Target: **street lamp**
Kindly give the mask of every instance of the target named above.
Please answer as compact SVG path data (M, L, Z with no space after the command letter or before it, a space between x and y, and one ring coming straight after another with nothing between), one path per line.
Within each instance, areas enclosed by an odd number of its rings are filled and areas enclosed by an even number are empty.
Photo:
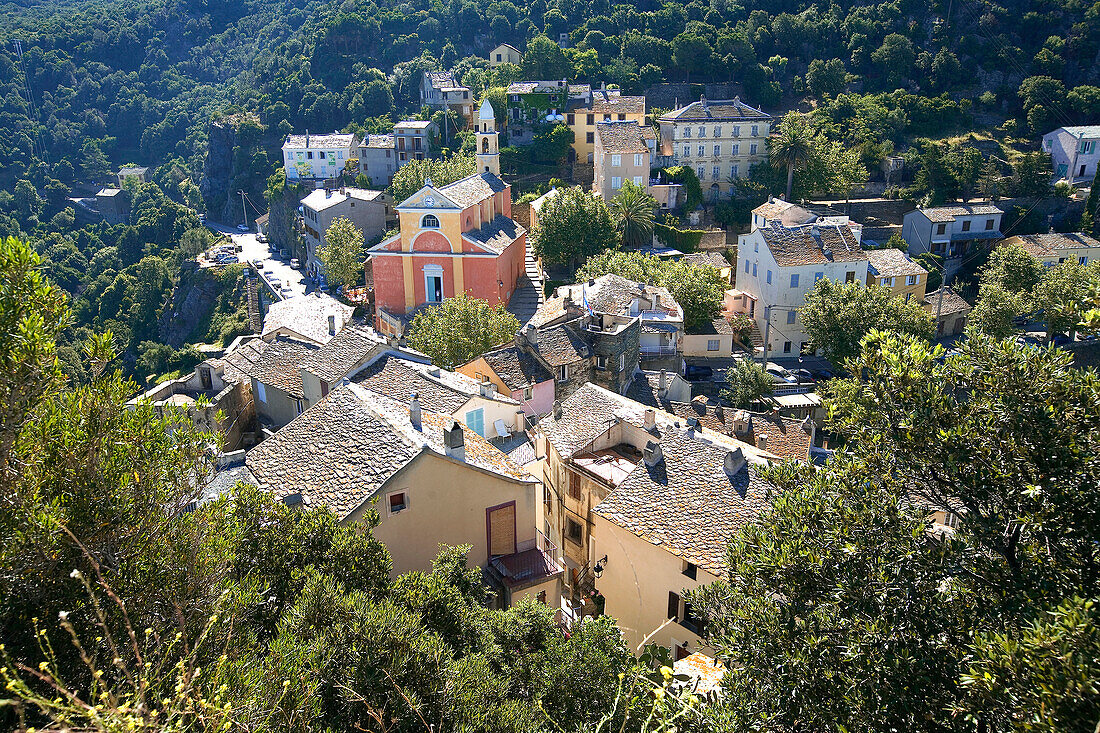
M608 561L608 556L604 555L601 559L596 562L593 568L593 571L595 578L599 579L602 575Z

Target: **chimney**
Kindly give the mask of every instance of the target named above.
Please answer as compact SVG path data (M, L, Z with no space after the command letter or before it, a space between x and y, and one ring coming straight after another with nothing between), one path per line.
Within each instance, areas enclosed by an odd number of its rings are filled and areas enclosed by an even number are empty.
M522 409L517 409L515 412L514 428L515 432L523 432L527 430L527 419L525 414Z
M768 434L762 433L756 436L756 440L757 448L761 450L767 450Z
M460 461L465 461L464 433L461 426L457 421L452 423L451 427L444 430L443 436L445 451L447 456Z
M587 283L589 287L593 287L595 284L595 279L593 278L589 278L588 283Z
M732 478L744 468L747 463L747 461L741 448L737 448L726 453L723 463L723 468L728 477Z
M648 430L652 430L655 426L655 410L651 408L646 408L644 415L644 427Z
M663 460L663 453L660 444L653 441L648 441L644 449L643 458L645 465L650 468L654 467Z
M691 405L695 413L701 416L706 415L707 399L704 395L699 395L691 400Z
M690 431L700 432L702 429L701 421L697 418L693 417L687 420L687 426Z
M428 367L428 372L430 376L438 378L441 376L441 371L439 367L434 365Z
M420 402L418 396L418 392L413 392L410 399L409 404L410 421L413 427L418 431L422 430L422 415Z
M480 393L482 397L492 398L496 393L496 388L495 384L488 380L486 380L480 383Z
M714 414L716 418L720 421L724 421L724 410L723 405L719 404L714 407Z
M560 401L555 401L553 407L553 413L554 419L561 419L562 415L562 407Z
M308 129L306 129L305 138L305 147L308 148L310 144L310 134Z
M654 309L659 309L661 306L661 298L659 292L654 292Z
M667 393L668 387L668 383L667 374L666 370L662 368L659 374L659 395L663 398Z
M534 347L538 347L538 334L537 330L533 324L528 324L524 327L523 332L527 342Z
M330 336L334 336L336 333L336 315L328 315L327 319L328 325L328 331Z
M708 109L709 105L707 100L705 94L700 96L700 102L704 109Z
M744 410L740 410L734 414L734 430L735 434L742 435L748 432L750 423L750 420L748 412Z

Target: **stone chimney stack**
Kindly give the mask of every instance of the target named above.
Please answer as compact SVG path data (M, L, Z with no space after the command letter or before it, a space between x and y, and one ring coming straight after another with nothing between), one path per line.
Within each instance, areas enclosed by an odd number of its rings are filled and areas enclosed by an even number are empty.
M527 324L523 329L523 333L527 342L533 347L537 347L539 339L538 332L535 326L531 324Z
M730 451L725 455L723 465L724 472L731 478L737 474L748 463L741 448L737 448Z
M757 448L761 450L767 450L768 434L762 433L756 436L756 440Z
M653 468L663 460L663 452L660 444L653 441L648 441L644 449L643 456L643 461L648 468Z
M666 370L662 368L660 371L659 380L659 396L663 398L667 394L668 388L668 379Z
M451 427L444 430L443 436L446 455L460 461L465 461L464 433L461 425L457 421L452 423Z
M646 408L644 415L644 427L648 430L652 430L655 426L655 410L651 408Z
M492 382L488 380L480 382L480 393L482 397L491 398L495 396L496 392L496 385Z
M334 336L336 333L336 315L328 315L327 319L328 325L328 332L330 336Z
M410 399L409 404L410 421L414 429L418 431L422 430L422 413L419 399L418 392L413 392Z

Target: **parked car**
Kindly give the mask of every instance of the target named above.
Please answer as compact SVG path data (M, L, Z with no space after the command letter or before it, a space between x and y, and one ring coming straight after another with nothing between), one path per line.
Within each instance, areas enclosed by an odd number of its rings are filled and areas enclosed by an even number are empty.
M766 372L773 377L774 381L789 383L794 383L799 380L786 369L777 365L772 364L766 367Z
M810 370L803 368L792 370L791 373L797 380L806 381L814 381L814 376Z
M241 223L243 224L241 224L237 226L237 230L241 232L246 232L250 231L248 225Z
M299 260L292 258L289 264L291 268L296 270L299 269L300 265Z
M813 372L814 380L821 381L826 381L832 379L835 375L830 371L826 369L820 369Z
M695 381L708 379L713 375L712 367L704 365L696 365L686 364L684 376L688 381Z
M257 234L256 238L258 242L263 243L267 243L268 239L265 234Z

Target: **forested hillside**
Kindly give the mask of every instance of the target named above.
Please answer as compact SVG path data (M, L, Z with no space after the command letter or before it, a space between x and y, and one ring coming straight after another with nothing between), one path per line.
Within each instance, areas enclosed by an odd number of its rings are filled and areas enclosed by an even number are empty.
M199 224L190 209L233 224L240 220L240 202L230 194L243 187L260 203L282 138L289 130L382 130L399 115L416 114L419 71L452 67L476 93L499 97L502 85L515 78L559 78L616 84L633 93L679 82L695 97L706 83L728 83L747 100L776 115L787 109L816 110L812 118L820 134L858 150L864 168L873 172L886 155L904 152L915 196L949 197L964 192L976 180L1015 179L1024 193L1038 163L1020 155L1049 127L1100 119L1100 4L1074 0L981 2L974 0L815 3L780 0L609 3L564 0L409 2L267 0L227 3L198 0L105 0L101 2L27 2L2 4L0 80L4 103L0 116L0 234L26 236L45 257L51 274L75 297L78 328L116 323L116 340L135 371L141 343L171 290L127 275L127 268L161 272L150 256L164 261L169 285L177 279L182 235ZM137 205L127 225L81 224L66 197L91 194L126 162L150 166L159 215L173 219L172 226L150 226ZM484 55L500 41L526 50L522 68L506 66L489 73ZM966 132L975 132L992 146L980 157L968 148ZM115 300L101 298L110 284L123 290ZM150 298L141 317L128 304ZM548 40L567 33L568 49ZM222 177L211 177L210 161L222 166ZM134 280L157 292L137 292Z

